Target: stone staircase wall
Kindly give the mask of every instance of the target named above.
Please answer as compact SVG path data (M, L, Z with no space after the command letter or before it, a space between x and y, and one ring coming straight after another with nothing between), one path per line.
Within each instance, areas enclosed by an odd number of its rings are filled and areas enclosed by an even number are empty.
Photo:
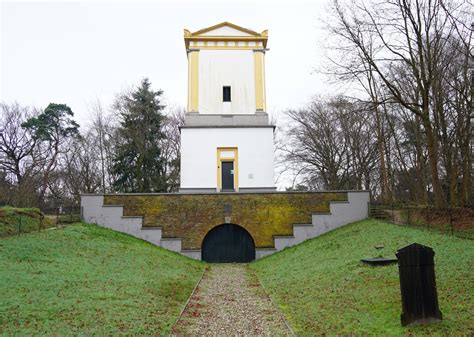
M357 192L348 192L348 202L330 202L330 213L316 213L312 214L312 224L293 224L293 236L274 237L275 243L275 248L277 251L300 243L308 239L313 238L352 222L368 218L369 193Z
M137 237L161 247L162 229L150 227L146 228L143 227L143 217L139 216L123 216L123 206L114 206L104 205L104 195L82 195L81 200L82 220L88 223L93 223L121 232Z
M302 242L349 223L367 218L368 212L369 192L363 191L343 192L312 192L290 193L284 192L240 194L214 194L203 196L193 194L183 199L181 194L159 194L137 195L133 194L111 195L82 195L81 202L83 220L129 234L170 250L175 251L192 258L201 259L200 247L204 237L211 228L223 223L235 223L247 229L256 242L256 259ZM181 226L180 222L188 224L185 231L173 231L173 226ZM204 224L200 227L195 225L196 219ZM195 206L206 204L204 209ZM183 246L183 235L185 240ZM215 214L211 214L213 209Z

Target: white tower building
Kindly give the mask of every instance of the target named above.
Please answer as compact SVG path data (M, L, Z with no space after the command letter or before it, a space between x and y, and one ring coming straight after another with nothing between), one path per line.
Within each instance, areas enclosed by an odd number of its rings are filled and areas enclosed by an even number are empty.
M270 191L275 190L274 181L274 157L273 136L274 126L270 125L266 111L265 78L265 55L268 36L266 31L258 33L226 22L191 33L185 29L184 36L188 61L188 100L184 126L181 129L181 192L221 192Z

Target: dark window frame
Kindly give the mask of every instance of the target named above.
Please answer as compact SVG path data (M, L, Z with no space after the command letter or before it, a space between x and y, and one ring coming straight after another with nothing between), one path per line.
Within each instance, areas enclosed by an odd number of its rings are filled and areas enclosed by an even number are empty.
M231 86L223 86L223 102L231 102Z

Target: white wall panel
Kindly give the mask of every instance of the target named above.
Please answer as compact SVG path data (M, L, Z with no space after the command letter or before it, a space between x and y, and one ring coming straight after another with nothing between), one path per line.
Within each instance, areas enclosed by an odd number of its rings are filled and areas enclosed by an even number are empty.
M238 147L238 170L239 188L252 187L274 187L273 128L182 128L181 133L181 188L217 188L217 147Z
M199 55L199 114L254 114L256 110L255 106L255 81L254 58L252 50L200 50ZM231 86L231 102L223 102L223 86Z

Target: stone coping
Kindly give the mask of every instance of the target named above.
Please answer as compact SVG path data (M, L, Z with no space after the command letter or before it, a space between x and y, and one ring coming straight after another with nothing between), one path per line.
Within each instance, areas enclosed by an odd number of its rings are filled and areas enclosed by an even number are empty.
M192 125L186 126L188 125L181 126L179 127L180 131L182 129L194 129L213 128L270 128L274 129L277 127L274 125L250 125L252 124L247 125L241 124L243 125L237 124L235 125Z
M293 194L316 193L366 193L371 191L365 190L325 190L323 191L268 191L252 192L248 191L240 192L194 192L190 193L182 192L156 193L105 193L85 193L80 196L119 196L126 195L147 196L151 196L155 195L159 196L164 195L176 196L185 195L233 195L256 194ZM342 203L347 203L347 201L342 201ZM113 205L103 205L106 206L115 206Z

